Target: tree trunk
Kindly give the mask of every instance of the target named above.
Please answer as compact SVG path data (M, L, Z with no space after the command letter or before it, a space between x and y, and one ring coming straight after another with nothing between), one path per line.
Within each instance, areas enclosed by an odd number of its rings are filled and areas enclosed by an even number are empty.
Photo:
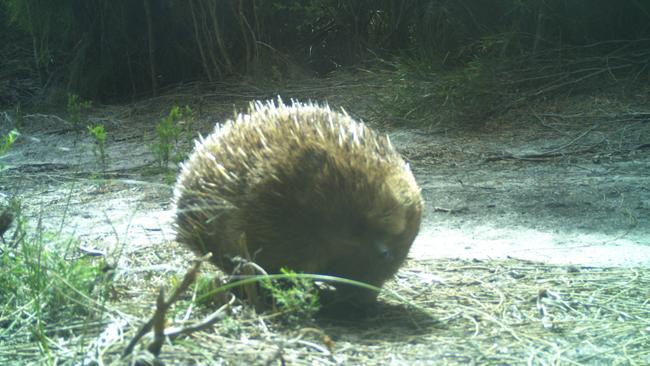
M153 96L157 96L157 87L155 49L155 43L153 31L152 17L151 13L150 0L143 0L147 24L148 36L148 45L150 69L151 83L152 92Z

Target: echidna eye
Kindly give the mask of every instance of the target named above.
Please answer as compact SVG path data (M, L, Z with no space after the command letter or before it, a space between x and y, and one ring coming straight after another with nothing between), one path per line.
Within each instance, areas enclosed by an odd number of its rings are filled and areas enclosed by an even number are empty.
M381 258L388 261L393 259L393 255L391 249L385 244L383 240L380 240L375 243L377 252L380 258Z

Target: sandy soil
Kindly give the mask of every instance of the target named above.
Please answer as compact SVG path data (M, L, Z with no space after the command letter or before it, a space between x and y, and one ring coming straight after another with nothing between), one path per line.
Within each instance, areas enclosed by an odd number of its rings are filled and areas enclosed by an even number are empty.
M637 149L650 139L648 126L636 123L636 132L644 135L634 142L626 140L627 150L611 151L612 137L621 126L586 124L561 126L567 134L553 136L542 127L507 131L508 135L491 133L430 139L418 134L400 134L392 139L401 146L405 146L423 190L428 209L423 229L410 254L415 259L446 258L478 258L502 259L508 257L560 264L607 266L650 266L650 157L648 147ZM440 148L444 151L452 150L450 159L444 154L431 159L426 156Z

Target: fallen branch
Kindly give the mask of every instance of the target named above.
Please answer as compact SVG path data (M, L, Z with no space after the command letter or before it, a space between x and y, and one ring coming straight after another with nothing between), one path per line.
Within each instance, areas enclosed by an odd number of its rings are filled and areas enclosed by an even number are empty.
M601 144L605 140L602 140L597 143L582 149L573 150L569 151L559 151L558 148L545 152L540 153L522 154L524 155L507 154L496 156L487 157L483 162L489 162L501 160L510 160L541 161L550 159L555 157L579 154L585 153L591 151Z

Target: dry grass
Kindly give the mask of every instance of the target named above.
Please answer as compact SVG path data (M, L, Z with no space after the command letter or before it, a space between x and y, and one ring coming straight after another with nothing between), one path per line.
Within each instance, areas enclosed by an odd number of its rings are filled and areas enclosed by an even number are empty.
M590 268L570 266L555 266L515 260L488 261L440 260L423 262L410 262L387 287L408 300L409 304L400 304L383 295L377 309L371 309L366 317L327 318L290 325L276 319L277 314L258 314L248 307L237 303L227 309L228 316L208 329L177 337L163 345L159 360L167 364L334 365L338 364L381 365L385 364L486 365L524 364L537 365L642 365L650 363L650 275L647 270L635 268ZM17 345L0 351L0 364L37 363L57 360L63 364L79 363L84 354L99 364L122 364L121 354L140 326L153 312L155 289L149 280L151 273L140 272L128 287L140 282L140 296L128 300L128 309L124 300L118 302L105 320L124 333L106 343L99 344L89 334L98 334L99 324L86 324L77 328L69 325L68 333L77 335L63 339L51 349L49 360L41 358L36 343ZM187 325L216 309L193 308L187 300L178 304L168 328ZM136 355L153 339L150 334L140 342Z

